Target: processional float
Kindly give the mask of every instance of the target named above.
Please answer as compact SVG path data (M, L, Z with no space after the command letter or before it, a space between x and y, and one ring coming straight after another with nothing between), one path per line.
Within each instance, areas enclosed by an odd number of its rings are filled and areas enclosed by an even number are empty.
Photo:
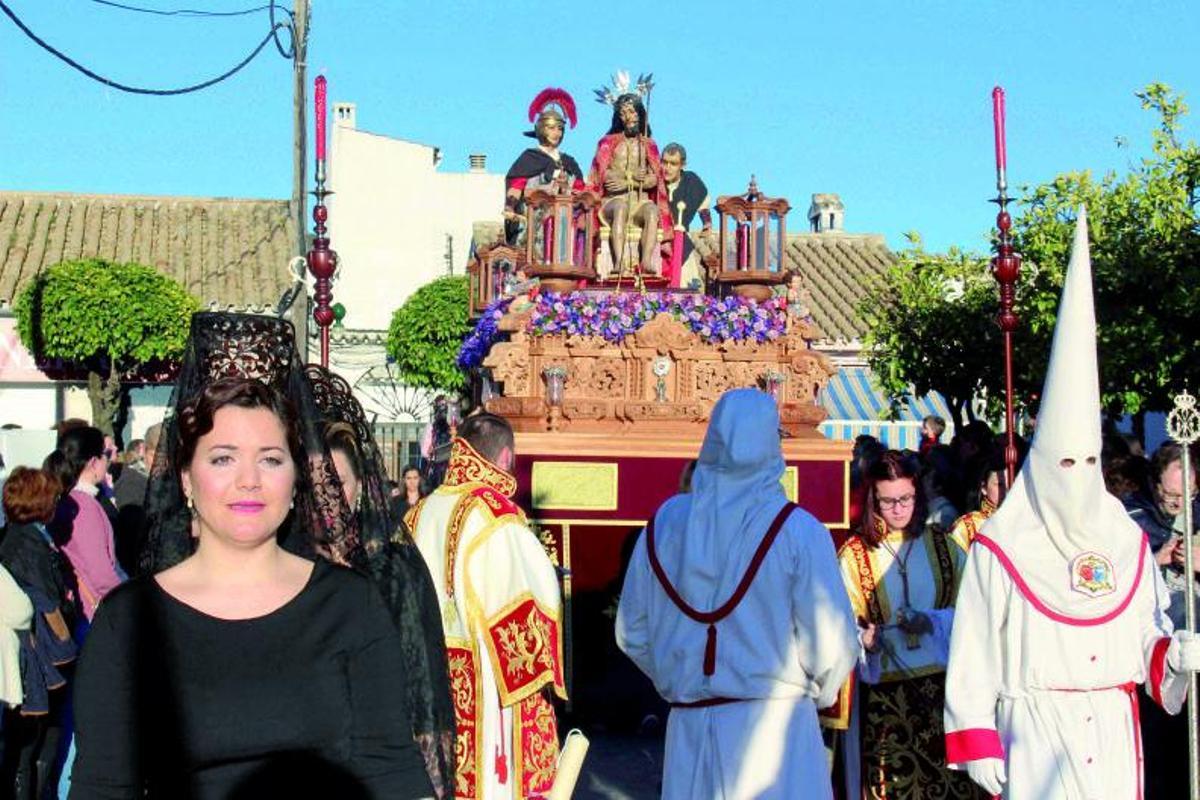
M613 230L597 212L620 193L606 196L601 181L578 187L560 182L522 189L523 240L478 227L469 273L471 314L478 322L462 348L459 365L470 374L476 402L511 421L517 435L517 498L564 577L566 678L576 711L585 715L605 703L578 690L620 668L598 643L611 642L611 618L596 598L608 596L621 576L623 553L661 503L679 490L681 476L698 453L713 406L729 388L757 387L775 397L780 413L785 492L841 538L850 530L849 442L829 440L816 428L826 417L818 395L838 370L814 344L822 335L802 301L803 289L786 223L787 199L767 197L752 178L746 190L717 197L715 207L721 221L711 235L693 233L701 286L679 286L683 229L680 211L661 202L658 235L663 246L653 264L635 263L643 233L627 227L613 256ZM615 147L609 169L628 190L624 157ZM625 84L629 94L652 82L647 77ZM641 192L625 192L633 204L644 202Z

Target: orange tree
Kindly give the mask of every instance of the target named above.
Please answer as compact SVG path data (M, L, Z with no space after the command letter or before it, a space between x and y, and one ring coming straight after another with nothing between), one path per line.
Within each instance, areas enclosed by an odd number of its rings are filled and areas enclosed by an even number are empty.
M86 371L94 425L111 435L124 398L122 379L145 364L175 359L183 353L191 317L199 304L180 284L151 267L134 263L116 263L99 259L60 262L44 270L20 291L15 303L19 335L24 345L39 359L58 360Z

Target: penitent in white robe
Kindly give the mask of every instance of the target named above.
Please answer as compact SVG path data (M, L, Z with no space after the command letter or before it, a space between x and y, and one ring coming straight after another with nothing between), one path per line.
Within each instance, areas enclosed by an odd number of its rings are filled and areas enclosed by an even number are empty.
M1134 800L1141 797L1141 749L1136 684L1145 683L1145 690L1170 713L1178 713L1187 691L1187 675L1173 672L1167 664L1173 626L1165 615L1169 601L1152 557L1143 542L1136 585L1120 587L1127 601L1096 617L1072 617L1056 611L1039 598L999 545L987 538L988 527L972 545L958 594L946 694L947 759L953 767L986 756L1006 759L1007 781L1003 797L1013 800ZM1186 774L1186 764L1180 764L1181 776Z
M663 800L744 800L750 798L830 798L830 774L817 720L817 709L833 703L858 654L857 632L828 530L807 512L797 508L784 525L743 600L730 615L717 624L715 672L707 677L702 670L708 627L683 615L667 596L649 564L644 533L635 547L622 592L616 624L618 646L651 678L660 694L671 703L693 702L715 697L736 698L744 701L704 708L674 708L667 727ZM753 511L745 529L759 531L736 541L725 557L692 566L687 583L679 588L688 604L705 611L716 608L732 596L783 499L776 503ZM680 495L668 501L655 516L656 552L667 575L674 581L683 573L682 554L691 495Z

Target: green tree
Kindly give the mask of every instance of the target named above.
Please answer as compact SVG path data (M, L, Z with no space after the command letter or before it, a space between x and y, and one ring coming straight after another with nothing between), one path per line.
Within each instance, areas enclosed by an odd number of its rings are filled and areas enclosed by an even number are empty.
M1014 384L1019 400L1040 390L1079 207L1087 205L1097 310L1102 402L1110 415L1168 408L1169 394L1182 386L1200 384L1200 367L1192 355L1200 297L1200 221L1197 217L1197 187L1200 183L1200 150L1194 142L1180 142L1181 120L1188 110L1182 100L1163 84L1153 84L1137 94L1144 109L1155 112L1159 119L1150 154L1121 176L1111 172L1096 180L1089 171L1065 172L1046 184L1022 189L1019 213L1014 218L1014 241L1024 258L1015 307L1022 323L1014 335ZM1004 395L1002 337L995 320L999 293L986 268L987 258L952 249L948 254L929 254L919 247L919 240L870 291L859 310L870 328L865 338L869 362L886 391L897 399L912 385L920 393L933 388L946 396L960 424L971 394L982 391L992 411L998 411Z
M1172 393L1185 385L1197 386L1200 368L1194 357L1196 329L1200 322L1200 218L1197 214L1197 187L1200 182L1200 146L1180 140L1181 123L1188 110L1182 98L1165 85L1155 82L1136 94L1143 108L1159 116L1150 153L1121 177L1112 171L1097 180L1088 171L1068 173L1024 192L1024 211L1014 222L1016 244L1037 272L1036 302L1054 304L1061 288L1079 206L1087 205L1096 298L1102 402L1109 415L1169 409Z
M997 376L1003 381L1002 365L997 359L999 332L994 321L997 289L989 274L987 257L952 248L945 255L925 251L917 233L909 233L910 247L898 254L898 259L869 291L857 310L869 328L864 340L868 362L882 389L892 399L893 413L898 412L900 400L911 390L919 396L935 390L944 396L958 426L974 418L970 400L993 385Z
M15 304L20 338L25 346L39 358L58 359L86 370L94 424L106 433L113 434L114 421L123 401L122 378L149 362L170 360L182 354L186 342L191 316L199 304L179 283L148 266L134 263L116 263L98 259L62 262L46 269L20 291Z
M387 353L394 361L403 381L414 387L442 391L457 391L465 385L465 376L456 364L457 354L463 340L471 331L468 307L468 282L466 276L449 276L437 279L417 290L393 315L388 332Z

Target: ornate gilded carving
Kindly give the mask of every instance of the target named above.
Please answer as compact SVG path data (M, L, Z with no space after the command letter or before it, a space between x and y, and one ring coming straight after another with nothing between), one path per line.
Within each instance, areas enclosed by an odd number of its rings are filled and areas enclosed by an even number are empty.
M660 430L702 430L717 399L732 388L760 386L764 375L772 372L785 374L781 423L794 436L816 436L815 427L826 416L816 402L817 394L836 370L825 356L810 349L804 336L812 328L796 320L787 335L772 343L736 342L708 344L675 318L663 313L648 322L634 334L616 343L597 337L574 335L531 336L522 329L514 332L509 341L495 344L483 363L502 386L502 396L489 399L487 409L510 419L519 431L549 430L551 410L546 402L542 369L560 365L568 370L561 409L554 409L554 428L564 430L616 433L634 426ZM672 366L665 378L665 398L657 398L658 379L651 371L655 359L668 356ZM514 330L507 315L500 328Z
M524 396L530 394L530 352L527 342L517 341L496 343L485 359L484 365L491 368L494 379L502 384L506 395L512 397Z
M666 314L659 314L637 331L633 337L638 347L654 349L659 355L666 355L678 350L691 349L701 344L699 338L676 319Z
M548 529L535 526L533 526L540 543L554 566L561 566L561 562L559 556L559 547L555 536Z
M824 421L827 416L827 412L823 407L813 404L786 404L780 408L780 420L786 426L792 425L806 427L814 427Z
M646 420L677 419L696 421L707 419L708 409L702 404L696 403L626 402L623 409L623 416L631 421Z
M580 398L624 396L625 365L618 352L618 357L577 357L571 360L572 368L571 376L566 386L566 397Z
M609 417L611 410L611 403L595 400L573 400L569 399L564 402L563 415L569 420L582 419L597 420Z

